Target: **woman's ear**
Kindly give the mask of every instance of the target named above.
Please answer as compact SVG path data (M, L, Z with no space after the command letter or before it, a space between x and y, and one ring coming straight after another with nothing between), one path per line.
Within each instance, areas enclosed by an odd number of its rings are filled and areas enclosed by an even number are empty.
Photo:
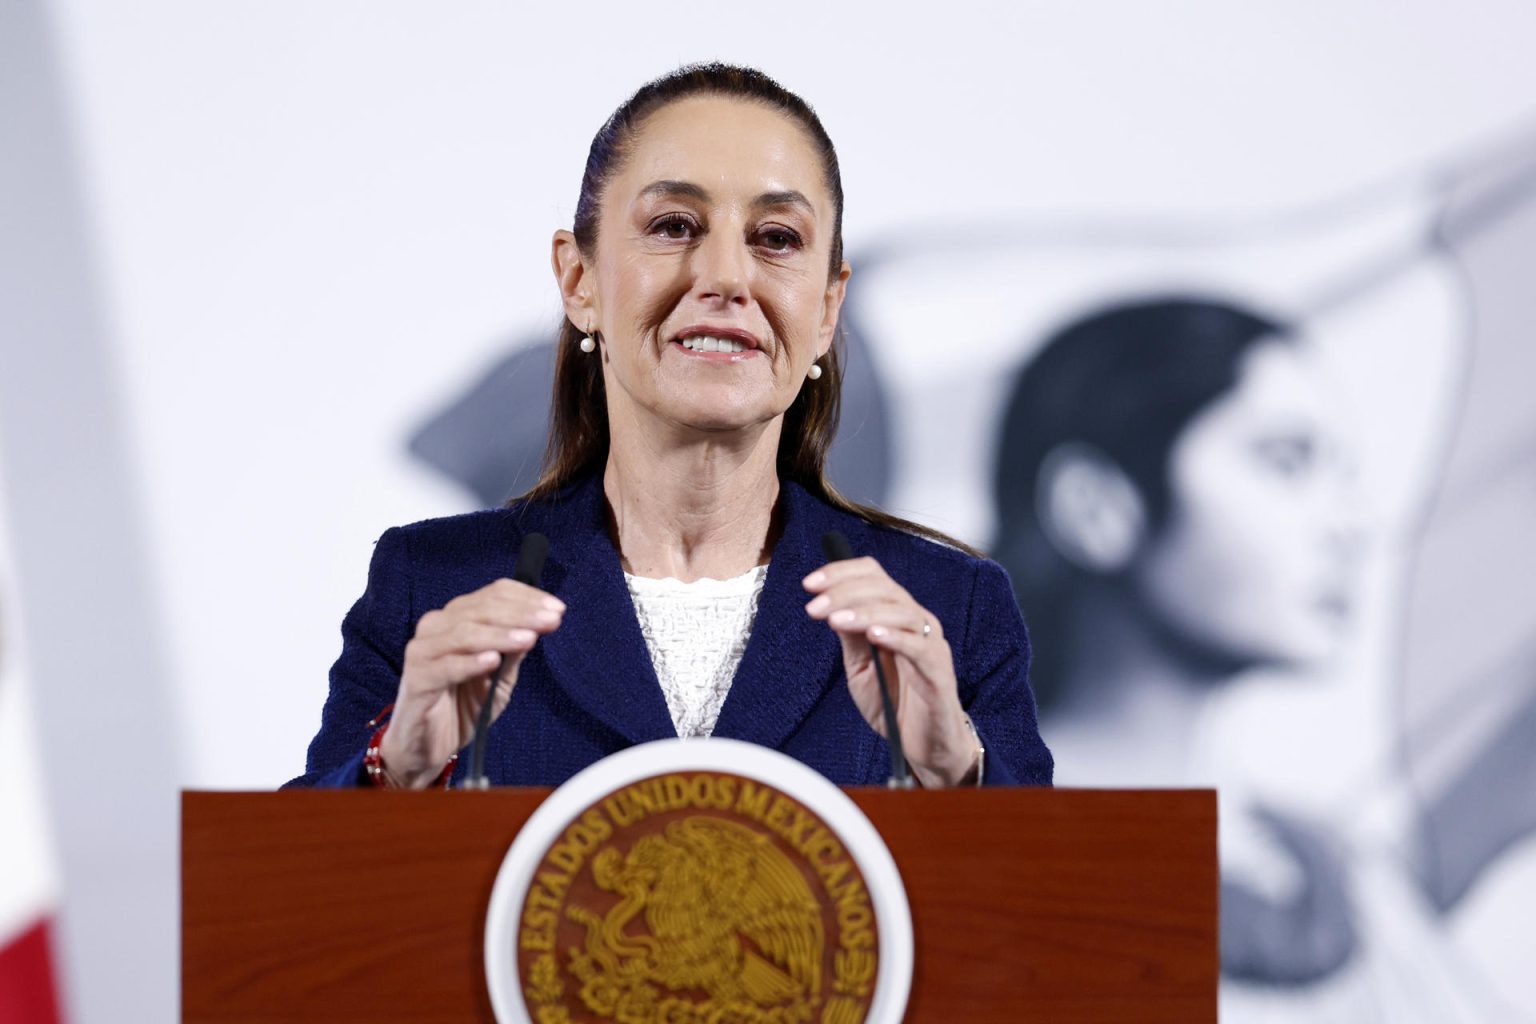
M1117 463L1093 445L1070 441L1053 448L1041 463L1036 489L1036 514L1044 534L1056 550L1070 562L1087 571L1108 575L1127 568L1141 547L1147 527L1145 503L1137 486Z
M597 330L597 311L591 278L588 274L579 246L572 232L562 229L555 231L552 242L552 266L562 298L567 318L582 331Z
M841 307L845 298L847 281L851 275L851 266L844 260L837 275L829 282L824 298L823 315L818 333L816 358L822 358L831 347L839 319Z

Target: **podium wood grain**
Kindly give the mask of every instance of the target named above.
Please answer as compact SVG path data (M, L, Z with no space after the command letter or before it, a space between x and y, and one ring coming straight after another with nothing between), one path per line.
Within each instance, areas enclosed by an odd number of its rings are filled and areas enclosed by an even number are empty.
M1218 894L1215 795L1209 791L994 790L930 792L848 791L885 838L900 871L912 907L916 938L915 972L907 1022L1009 1022L1215 1022ZM481 792L294 791L278 793L184 793L182 807L182 1002L185 1022L492 1023L481 960L486 903L505 851L547 790L506 789Z

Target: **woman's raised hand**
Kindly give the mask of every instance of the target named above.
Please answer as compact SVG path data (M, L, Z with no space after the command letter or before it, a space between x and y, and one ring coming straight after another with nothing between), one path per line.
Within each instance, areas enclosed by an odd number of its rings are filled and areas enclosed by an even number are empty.
M422 616L405 651L404 666L393 712L380 748L384 771L391 784L404 788L425 788L440 774L446 762L472 740L477 713L494 688L493 721L509 701L521 662L540 637L560 627L565 606L557 597L511 579L500 579Z
M960 703L952 655L938 619L921 606L870 557L831 562L804 579L805 590L817 595L805 607L812 618L825 621L839 635L851 697L866 720L882 737L886 736L883 708L870 645L879 655L892 693L905 752L918 779L926 788L973 782L979 769L979 748Z

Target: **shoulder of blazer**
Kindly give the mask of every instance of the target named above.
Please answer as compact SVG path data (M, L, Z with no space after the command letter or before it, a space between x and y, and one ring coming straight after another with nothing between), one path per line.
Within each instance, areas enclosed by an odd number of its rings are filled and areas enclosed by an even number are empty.
M853 513L833 506L809 492L801 485L791 482L785 484L798 511L803 509L802 521L808 530L815 531L817 544L822 533L833 528L842 531L848 538L855 554L875 557L895 578L904 575L926 578L946 578L969 580L973 574L992 564L990 560L978 558L960 549L900 528L872 524Z
M399 527L409 548L413 561L428 565L443 558L461 562L467 557L472 558L477 549L515 550L524 535L533 532L545 533L553 548L565 543L587 539L592 533L605 530L597 477L587 477L575 482L555 495L538 502L515 502L506 506L423 520Z

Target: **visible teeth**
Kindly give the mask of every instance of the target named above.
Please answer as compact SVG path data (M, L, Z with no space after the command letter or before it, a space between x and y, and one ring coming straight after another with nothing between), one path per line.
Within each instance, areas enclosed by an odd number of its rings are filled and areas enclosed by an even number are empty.
M694 336L682 339L682 345L690 350L704 352L722 352L735 353L744 351L746 347L743 343L731 339L717 338L709 336Z

